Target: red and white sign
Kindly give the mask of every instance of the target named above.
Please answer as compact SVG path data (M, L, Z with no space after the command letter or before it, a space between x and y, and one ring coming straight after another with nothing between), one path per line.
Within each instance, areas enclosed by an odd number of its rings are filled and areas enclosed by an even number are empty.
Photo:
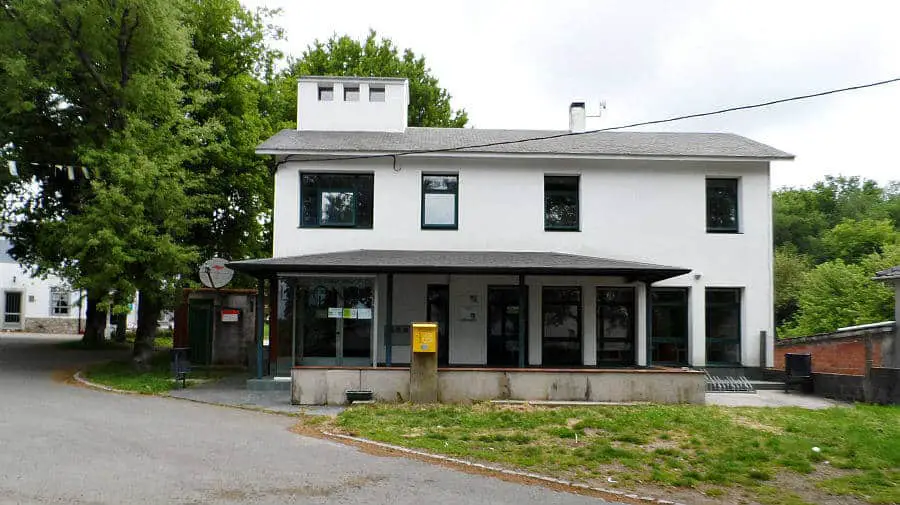
M240 318L240 309L222 309L221 314L221 321L225 323L230 323L239 322Z

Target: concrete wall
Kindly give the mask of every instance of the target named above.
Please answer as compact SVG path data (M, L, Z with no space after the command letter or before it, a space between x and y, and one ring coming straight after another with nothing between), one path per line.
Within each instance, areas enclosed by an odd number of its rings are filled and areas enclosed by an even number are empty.
M900 363L894 363L894 350L896 343L896 324L888 323L882 325L866 328L849 330L798 338L778 340L775 344L775 369L784 369L784 354L789 353L811 354L813 371L821 373L859 375L864 375L866 363L865 342L867 338L871 339L873 366L900 366Z
M472 369L441 369L439 373L439 401L446 403L463 403L496 399L616 402L692 403L701 404L705 402L705 381L703 373L666 370L579 371ZM393 368L331 369L324 367L297 367L292 370L292 404L345 404L345 391L351 389L371 389L379 402L405 401L409 400L409 370Z
M341 162L283 163L276 174L274 232L274 257L360 249L470 250L554 251L691 268L693 273L657 284L691 288L690 317L692 335L705 333L705 287L743 287L742 365L760 366L759 337L761 331L773 335L772 294L771 201L768 162L656 161L619 159L474 157L403 158L396 172L390 160L364 160ZM299 171L374 172L373 229L299 228ZM421 230L421 176L430 171L459 173L459 230ZM581 175L581 232L545 232L543 226L543 174ZM741 234L706 234L705 185L706 176L739 178ZM478 348L457 348L454 357L462 363L481 360ZM690 348L692 366L705 366L705 345ZM457 301L467 288L462 287L451 295ZM770 348L767 363L773 360Z
M341 131L385 131L402 132L407 126L407 111L409 100L408 82L404 79L352 79L336 77L324 77L320 78L301 78L298 83L298 130ZM332 101L321 101L317 98L319 85L332 86L334 91ZM385 88L385 100L381 102L369 102L369 87ZM360 88L359 101L344 101L344 86Z

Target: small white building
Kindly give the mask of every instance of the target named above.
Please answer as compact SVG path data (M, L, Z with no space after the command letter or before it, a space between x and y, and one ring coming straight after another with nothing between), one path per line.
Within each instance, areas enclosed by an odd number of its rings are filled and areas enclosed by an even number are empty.
M770 161L793 159L786 153L737 135L717 133L584 132L584 103L570 105L570 131L544 131L407 127L409 88L405 79L306 77L299 80L297 130L283 130L259 146L257 153L276 157L273 259L232 262L235 268L272 281L279 299L270 358L274 375L288 374L293 367L394 367L410 363L410 322L439 322L439 364L451 368L657 370L686 367L747 371L772 362L773 296Z
M80 300L80 294L69 287L65 281L54 276L49 276L44 279L33 277L7 254L11 244L7 241L0 238L0 299L2 314L0 321L0 330L8 331L12 330L42 333L75 333L84 327L86 306Z

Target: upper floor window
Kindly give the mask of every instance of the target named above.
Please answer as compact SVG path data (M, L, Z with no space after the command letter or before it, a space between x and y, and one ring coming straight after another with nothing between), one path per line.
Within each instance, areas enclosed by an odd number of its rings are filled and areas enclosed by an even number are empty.
M373 87L369 86L369 102L385 102L385 87Z
M70 292L68 289L61 287L50 287L50 303L51 315L57 316L58 315L68 315L70 307Z
M552 176L546 175L544 179L544 199L545 231L579 231L579 176Z
M422 228L449 229L458 229L458 175L423 174L422 181Z
M344 86L344 101L359 101L360 97L360 90L359 86Z
M706 180L707 233L739 233L738 208L738 179L710 178Z
M300 227L331 227L372 228L373 218L373 202L374 174L334 173L301 173L301 212Z
M333 101L334 97L334 90L333 86L329 85L318 85L318 101Z

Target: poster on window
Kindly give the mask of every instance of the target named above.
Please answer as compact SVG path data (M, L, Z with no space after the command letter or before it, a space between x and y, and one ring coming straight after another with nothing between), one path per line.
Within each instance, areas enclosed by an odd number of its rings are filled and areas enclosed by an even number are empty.
M328 310L328 318L337 318L339 319L343 317L343 308L341 307L329 307Z
M357 318L360 319L372 319L372 317L373 313L371 308L358 308L357 311Z

